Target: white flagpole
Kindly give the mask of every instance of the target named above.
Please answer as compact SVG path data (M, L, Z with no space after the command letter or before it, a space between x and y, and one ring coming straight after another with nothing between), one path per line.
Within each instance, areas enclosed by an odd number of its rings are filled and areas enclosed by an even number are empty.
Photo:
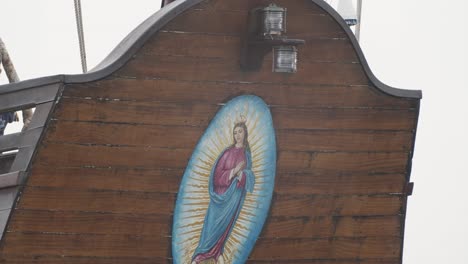
M357 0L357 12L358 22L355 29L355 36L359 43L360 40L360 34L361 24L362 4L362 0Z

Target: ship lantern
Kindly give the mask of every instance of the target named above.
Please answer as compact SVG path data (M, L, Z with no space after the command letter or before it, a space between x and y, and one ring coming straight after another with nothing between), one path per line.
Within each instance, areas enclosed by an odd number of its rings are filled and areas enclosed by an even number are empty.
M266 7L261 10L262 14L263 29L263 33L264 37L279 36L286 32L286 8L281 7L273 4L273 3Z
M273 49L274 58L273 67L273 72L282 72L293 73L297 71L297 47L292 45L287 45L289 46L275 46Z

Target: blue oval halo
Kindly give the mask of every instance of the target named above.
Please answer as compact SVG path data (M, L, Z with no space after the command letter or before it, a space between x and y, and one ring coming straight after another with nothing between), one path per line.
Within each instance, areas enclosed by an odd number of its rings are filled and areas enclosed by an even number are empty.
M196 146L185 170L178 194L174 214L172 237L172 251L174 263L186 264L203 258L224 260L224 263L245 263L264 225L271 202L274 187L276 168L276 146L275 135L272 118L269 108L261 98L253 95L242 95L231 100L220 109L209 125ZM247 130L247 142L241 147L234 146L234 128L239 129L235 124L244 123ZM228 179L223 188L220 192L220 179ZM234 163L243 169L232 169Z

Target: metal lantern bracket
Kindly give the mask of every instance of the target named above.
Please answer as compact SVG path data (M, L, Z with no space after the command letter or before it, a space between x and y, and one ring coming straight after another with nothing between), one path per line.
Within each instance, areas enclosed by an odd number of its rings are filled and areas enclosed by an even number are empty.
M296 47L305 43L305 40L299 39L290 39L286 36L281 35L281 33L275 32L275 34L267 34L263 20L263 14L265 10L272 7L276 9L281 9L272 3L269 7L260 7L252 9L249 13L249 15L247 35L244 42L241 54L241 68L246 71L258 71L261 67L265 56L272 52L274 46L294 46ZM286 32L286 9L284 9L283 28L283 33Z

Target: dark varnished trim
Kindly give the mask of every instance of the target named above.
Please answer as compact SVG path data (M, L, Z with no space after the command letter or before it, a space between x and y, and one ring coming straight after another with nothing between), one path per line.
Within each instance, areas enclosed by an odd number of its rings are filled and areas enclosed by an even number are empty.
M89 72L85 74L67 75L58 75L29 80L13 84L5 85L0 86L0 95L8 92L31 88L59 82L66 83L81 83L95 81L106 77L113 73L126 64L131 57L145 44L147 40L161 29L165 25L181 13L204 0L177 0L165 6L147 19L124 38L104 60ZM390 96L414 99L422 99L422 92L419 90L407 90L390 87L378 80L372 72L366 60L358 42L348 25L335 10L322 0L310 0L332 16L332 17L344 30L351 42L358 56L360 62L366 74L370 81L377 89Z

